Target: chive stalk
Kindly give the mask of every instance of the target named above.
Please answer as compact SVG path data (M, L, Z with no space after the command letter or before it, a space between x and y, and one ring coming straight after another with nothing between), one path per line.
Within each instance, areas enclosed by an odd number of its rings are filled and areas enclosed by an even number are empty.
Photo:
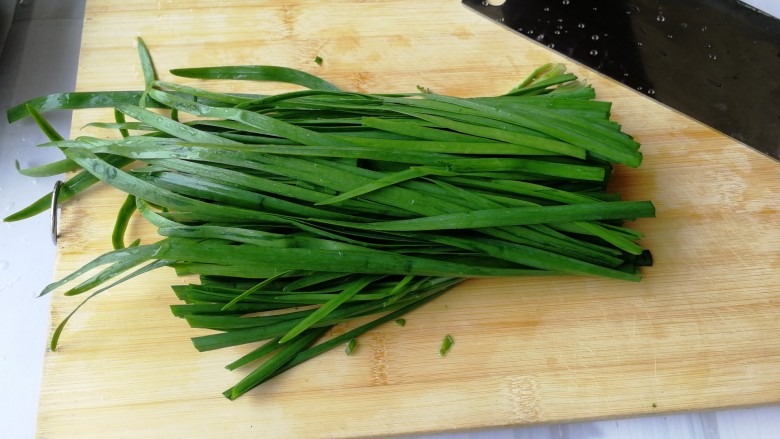
M374 94L348 92L312 74L281 66L234 66L176 69L170 73L186 78L281 82L303 86L306 90L274 95L230 94L159 80L146 44L137 41L144 80L139 91L65 93L35 98L7 111L9 122L31 116L66 159L19 171L34 177L76 171L61 189L59 201L64 204L100 181L128 194L118 211L112 239L114 249L43 289L42 295L64 287L66 295L86 294L86 299L57 326L51 341L54 350L67 322L86 301L122 282L161 267L171 267L180 275L196 275L199 282L171 287L182 303L171 306L172 313L194 327L216 331L191 339L199 351L264 342L226 367L231 370L249 366L254 369L223 395L232 400L306 360L346 343L346 354L353 352L359 335L390 321L405 325L403 316L472 277L583 275L639 282L640 267L652 264L651 254L640 245L642 234L625 223L656 215L650 201L623 200L607 188L615 165L635 167L642 162L638 144L610 119L610 103L595 100L595 91L557 64L543 65L506 95L465 99L437 94L421 87L414 93ZM112 108L114 120L90 122L90 127L111 130L114 138L83 137L65 141L45 119L46 111ZM125 246L129 220L136 211L159 231L160 241L141 245L137 240ZM49 194L4 220L19 221L47 210ZM331 327L360 318L369 322L336 336L327 335ZM455 340L447 334L438 353L445 356Z

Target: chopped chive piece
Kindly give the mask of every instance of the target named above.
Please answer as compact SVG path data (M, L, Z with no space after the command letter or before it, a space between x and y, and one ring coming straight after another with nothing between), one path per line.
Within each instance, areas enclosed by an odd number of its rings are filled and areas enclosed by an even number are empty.
M345 352L347 355L351 355L354 350L357 346L358 342L357 343L357 339L353 338L351 339L350 339L345 348Z
M404 327L406 323L406 320L402 318L398 318L400 319L396 319L395 322L398 326Z
M454 342L453 338L449 335L446 335L443 340L441 346L439 350L439 356L445 356L449 351Z
M318 65L322 65L323 62L323 58L319 56L317 56L314 58L314 62Z

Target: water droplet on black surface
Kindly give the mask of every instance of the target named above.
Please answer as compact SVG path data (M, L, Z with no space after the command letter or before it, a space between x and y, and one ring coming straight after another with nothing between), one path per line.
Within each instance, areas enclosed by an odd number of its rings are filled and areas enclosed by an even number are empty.
M648 89L647 92L648 95L653 95L655 94L655 90L651 88L652 89Z
M587 27L586 26L585 24L581 22L581 23L578 24L577 27L582 29L583 28Z
M708 30L706 29L708 29L706 25L702 25L701 30L703 32Z
M594 49L590 50L589 54L592 56L594 56L598 55L598 50Z
M659 14L656 18L657 21L660 22L664 22L666 19L665 15Z
M591 39L595 41L599 39L599 36L595 34L591 36Z
M568 5L570 4L570 0L562 0L562 4L564 5Z

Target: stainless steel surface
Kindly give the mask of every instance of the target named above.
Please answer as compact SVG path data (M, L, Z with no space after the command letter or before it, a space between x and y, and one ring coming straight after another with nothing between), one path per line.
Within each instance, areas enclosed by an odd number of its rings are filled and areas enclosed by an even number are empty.
M741 0L743 3L755 8L767 14L775 17L780 18L780 3L776 0Z
M48 298L33 298L51 279L55 250L48 235L50 216L40 215L24 222L0 224L0 353L0 438L24 439L34 437L39 391L42 366L50 323ZM0 105L4 109L23 100L43 94L70 90L74 88L84 4L84 0L27 0L29 9L13 24L0 65ZM713 412L539 426L422 436L427 439L551 439L555 438L656 439L664 438L687 439L775 438L780 430L780 405ZM60 157L58 150L34 146L47 140L28 119L8 126L3 119L0 123L0 215L7 216L50 190L56 178L33 179L19 175L14 168L14 160L19 160L23 166L34 166ZM49 119L63 136L69 135L70 118L67 113L51 114Z
M0 53L2 53L6 38L11 25L15 8L15 0L0 0Z
M49 299L33 297L52 279L55 249L49 235L49 216L44 214L24 222L0 224L0 438L23 439L34 437L44 353L49 325ZM41 94L69 90L74 88L85 0L27 0L19 8L6 38L0 62L0 106L3 112L11 105ZM3 115L0 125L0 216L5 217L49 191L56 178L30 178L21 176L14 168L15 159L24 167L39 165L62 157L57 149L35 147L47 140L29 119L8 126ZM52 115L49 120L60 133L67 136L70 128L70 115L64 113Z

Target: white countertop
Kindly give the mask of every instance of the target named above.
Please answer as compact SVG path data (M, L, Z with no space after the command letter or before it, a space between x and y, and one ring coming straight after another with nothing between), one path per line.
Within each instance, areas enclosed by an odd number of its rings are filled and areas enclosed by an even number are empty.
M34 298L35 294L52 279L55 248L50 239L48 215L44 214L20 223L0 223L0 438L34 438L41 375L50 319L48 298ZM74 87L84 5L84 0L61 0L53 2L25 1L26 7L19 12L8 36L0 64L0 105L4 110L10 106L39 95L70 90ZM698 438L720 439L735 438L775 438L780 436L780 405L764 407L727 410L711 412L505 429L489 431L425 436L425 438L466 439L526 438L530 439L575 438L673 438L677 439ZM35 147L47 140L29 119L10 125L0 121L0 214L4 217L25 206L50 190L56 178L34 179L22 176L14 170L14 159L25 168L61 158L57 150ZM70 114L52 114L49 120L62 135L69 136ZM752 4L768 12L780 15L780 3L775 0L750 0ZM1 0L5 12L9 1Z

